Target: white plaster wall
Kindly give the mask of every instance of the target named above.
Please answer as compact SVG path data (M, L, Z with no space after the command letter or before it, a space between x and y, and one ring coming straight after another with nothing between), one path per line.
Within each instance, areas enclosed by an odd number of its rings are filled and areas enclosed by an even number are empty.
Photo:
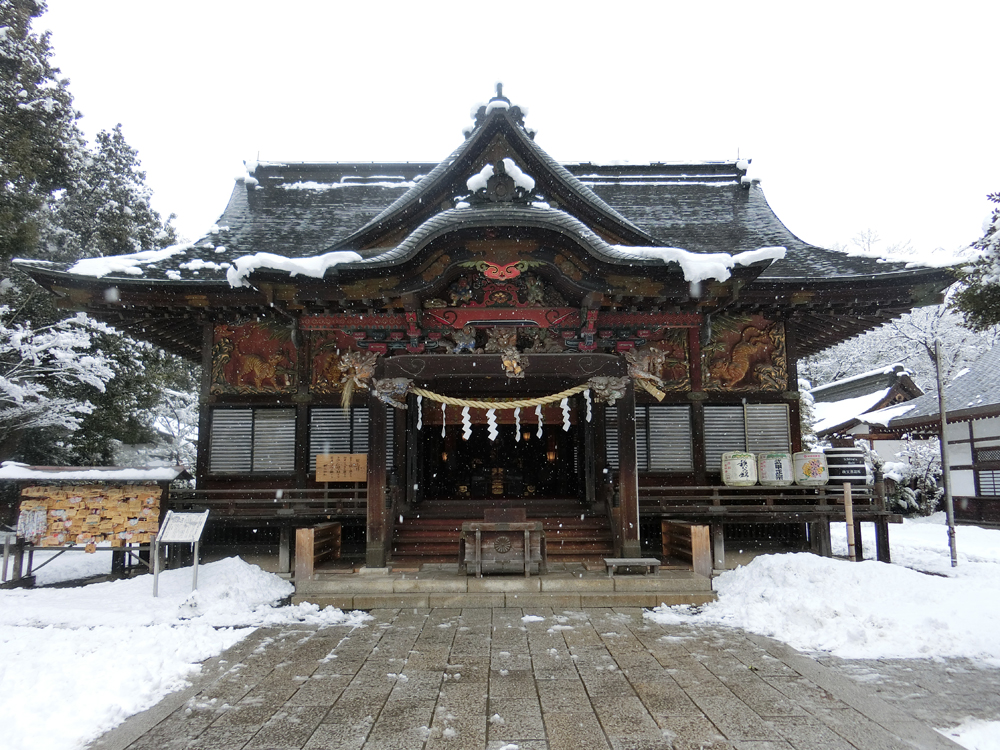
M975 488L974 473L969 470L951 471L952 489L952 496L975 496Z
M1000 437L1000 418L995 417L991 417L980 420L972 421L973 433L974 438L996 437Z
M948 447L949 453L949 463L951 466L972 464L972 448L970 443L960 443L958 444L950 443Z

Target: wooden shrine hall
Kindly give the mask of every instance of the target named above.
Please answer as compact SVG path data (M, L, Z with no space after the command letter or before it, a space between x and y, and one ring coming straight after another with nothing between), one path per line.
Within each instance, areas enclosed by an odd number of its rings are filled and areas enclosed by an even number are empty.
M950 278L945 270L907 267L816 247L796 238L773 213L746 162L624 165L558 164L539 146L522 113L498 88L455 151L440 163L250 163L213 230L190 245L68 264L18 261L66 309L79 310L203 365L197 490L172 494L170 508L211 508L213 527L293 530L333 520L364 530L368 566L451 559L457 556L460 524L492 510L543 525L550 559L574 560L661 552L661 521L711 525L719 559L724 539L780 538L793 547L823 550L831 519L844 518L833 488L725 488L719 476L724 451L801 451L796 361L919 306L936 303ZM858 519L885 521L889 515L876 499L856 512Z

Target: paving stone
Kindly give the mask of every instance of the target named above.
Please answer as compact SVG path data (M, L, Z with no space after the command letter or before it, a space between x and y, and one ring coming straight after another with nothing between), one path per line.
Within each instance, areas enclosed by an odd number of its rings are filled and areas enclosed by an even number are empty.
M782 739L775 729L743 703L733 696L691 696L694 702L723 734L729 741L744 740L778 740Z
M550 750L580 750L584 748L591 750L609 749L611 747L595 714L591 712L567 712L545 711L544 720Z
M248 743L247 748L263 748L267 750L298 750L306 743L329 710L326 706L289 706L276 713L272 717Z
M808 658L778 643L730 629L707 626L662 626L643 617L640 608L569 608L557 605L502 609L413 607L413 598L406 607L372 611L373 619L360 627L262 629L219 659L202 677L205 685L163 712L141 736L133 734L128 744L98 744L111 750L219 750L253 748L309 748L313 750L382 750L498 748L512 742L523 750L573 748L711 750L865 750L957 747L927 725L955 726L968 714L1000 719L999 699L1000 670L984 670L961 660L933 664ZM507 585L520 586L522 578L509 577ZM546 619L524 623L526 613ZM504 722L488 723L496 713Z

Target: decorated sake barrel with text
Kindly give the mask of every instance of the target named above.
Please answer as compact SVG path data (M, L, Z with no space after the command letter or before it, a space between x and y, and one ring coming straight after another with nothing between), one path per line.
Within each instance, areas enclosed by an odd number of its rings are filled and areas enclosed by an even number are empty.
M792 456L787 452L757 453L757 471L759 483L764 486L787 486L794 483Z
M728 486L751 486L757 484L757 473L755 457L753 453L739 452L728 452L722 454L722 479L724 484Z
M826 457L822 452L798 452L793 455L793 462L794 480L797 485L804 486L817 486L826 485L829 480L829 475Z
M870 479L870 472L864 450L859 448L828 448L824 450L827 460L830 483L848 483L858 485L863 485L868 483Z

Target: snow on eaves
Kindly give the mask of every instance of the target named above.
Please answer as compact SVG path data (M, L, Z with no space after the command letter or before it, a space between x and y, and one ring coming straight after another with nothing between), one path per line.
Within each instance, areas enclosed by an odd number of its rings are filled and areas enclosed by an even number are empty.
M893 419L900 417L918 407L915 403L909 402L910 403L897 404L874 411L865 413L859 416L859 419L869 425L879 425L887 427Z
M5 460L0 467L0 479L16 480L77 481L171 481L177 478L187 470L183 467L172 466L166 467L140 468L112 467L82 467L73 469L32 467L26 464Z
M614 245L614 249L626 255L632 255L638 258L658 258L666 264L672 262L680 264L687 282L699 282L711 279L725 281L730 277L732 269L737 266L744 266L763 261L775 261L785 257L786 251L785 247L767 247L731 255L727 253L695 253L678 248L658 247L645 247Z
M352 251L335 251L318 256L293 258L270 253L257 253L236 258L227 272L227 279L232 287L250 286L245 278L255 270L262 269L285 271L291 276L301 275L321 279L329 269L338 265L352 263L362 260L362 255Z
M190 243L185 243L158 250L150 250L124 255L81 259L68 269L69 273L98 278L113 274L142 275L144 266L159 262L179 253L185 252L195 246Z

